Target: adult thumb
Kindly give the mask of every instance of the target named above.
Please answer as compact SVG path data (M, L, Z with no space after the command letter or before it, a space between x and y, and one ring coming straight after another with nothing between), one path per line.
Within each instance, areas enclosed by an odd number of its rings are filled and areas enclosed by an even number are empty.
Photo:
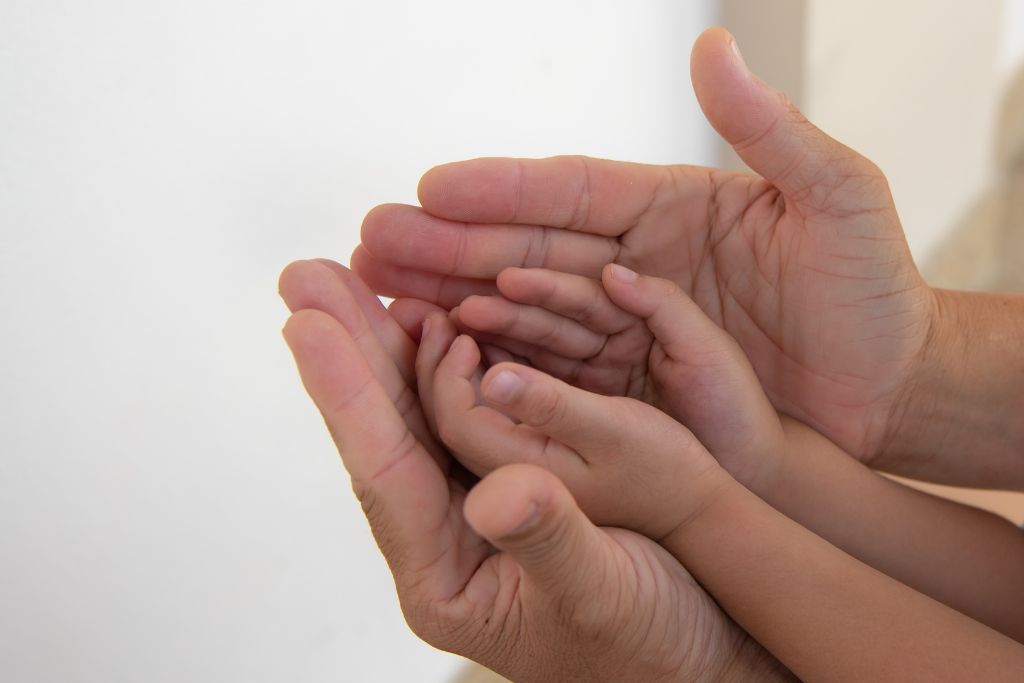
M571 606L577 601L590 601L601 587L602 567L607 568L608 539L582 512L563 483L549 471L534 465L512 464L495 470L478 483L468 494L464 507L464 515L474 530L500 550L512 556L521 567L531 587L551 598L553 604Z
M691 55L691 78L698 101L709 122L751 169L776 186L789 200L817 211L846 208L834 205L837 199L835 190L850 178L884 180L884 176L872 162L830 137L808 121L783 93L766 84L749 71L732 36L723 28L712 28L703 32L694 43ZM855 193L842 193L863 209L864 197ZM869 192L877 192L878 186L875 182L855 185Z

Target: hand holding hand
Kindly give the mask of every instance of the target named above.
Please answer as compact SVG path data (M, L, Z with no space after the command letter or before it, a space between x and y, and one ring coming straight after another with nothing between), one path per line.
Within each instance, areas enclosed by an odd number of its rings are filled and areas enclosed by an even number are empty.
M410 627L427 642L474 659L515 680L763 680L764 676L784 678L789 675L717 607L676 560L653 541L626 530L597 528L585 517L559 479L538 467L523 465L497 469L468 492L449 453L431 438L413 387L415 345L359 279L337 264L317 261L292 264L282 275L280 289L293 314L283 331L296 359L304 384L325 418L380 547L393 572L402 608Z
M495 295L495 279L506 267L540 267L596 279L609 261L676 283L742 346L776 408L806 422L861 459L912 475L915 464L885 457L885 446L900 429L901 406L914 384L935 314L935 297L915 268L884 176L873 163L816 129L778 93L747 71L728 33L712 28L694 45L691 73L698 99L710 122L760 176L686 166L650 166L572 157L539 160L483 159L441 166L425 174L418 191L423 208L389 205L376 208L363 222L363 244L353 255L353 266L379 292L395 296L417 296L451 309L472 294Z

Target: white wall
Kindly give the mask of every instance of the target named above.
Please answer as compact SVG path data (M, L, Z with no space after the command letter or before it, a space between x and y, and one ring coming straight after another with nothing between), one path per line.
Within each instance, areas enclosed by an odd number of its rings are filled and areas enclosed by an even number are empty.
M572 151L634 160L710 162L714 148L689 90L687 56L694 35L711 21L712 2L389 2L186 0L180 2L8 0L0 4L0 519L0 673L9 681L272 681L443 680L458 662L421 644L405 628L387 575L323 427L305 396L278 331L286 315L276 296L276 274L289 260L316 255L348 260L363 212L380 201L413 201L417 176L433 163L483 154L542 155Z

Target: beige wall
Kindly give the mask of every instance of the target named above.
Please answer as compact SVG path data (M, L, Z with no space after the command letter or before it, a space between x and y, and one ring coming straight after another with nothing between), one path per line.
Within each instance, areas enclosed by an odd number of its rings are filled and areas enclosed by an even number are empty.
M766 80L786 91L810 119L833 136L870 157L887 173L915 258L926 260L989 182L993 124L1001 93L1000 51L1002 3L993 1L973 3L922 0L839 2L832 0L788 0L766 3L749 0L723 0L721 22L737 36L749 64ZM735 159L726 153L727 164Z
M1024 288L1024 192L1024 99L1024 76L1013 73L1024 57L1024 45L1007 45L1008 40L1024 41L1024 4L1020 0L972 2L913 0L863 0L854 4L829 0L785 0L776 4L749 0L722 0L722 23L736 35L748 63L762 78L784 89L812 121L838 139L874 160L887 174L914 255L933 285L957 288ZM1024 495L921 485L929 491L996 511L1019 523L1024 521ZM723 149L722 158L726 165L740 164L731 151ZM1020 31L1012 31L1004 18L1020 17Z

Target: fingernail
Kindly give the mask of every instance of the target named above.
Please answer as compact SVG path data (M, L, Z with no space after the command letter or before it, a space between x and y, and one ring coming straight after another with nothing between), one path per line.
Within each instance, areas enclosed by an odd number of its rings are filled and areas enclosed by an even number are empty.
M429 316L422 321L421 334L421 340L426 338L430 328L431 322Z
M485 392L486 398L497 403L510 403L519 393L523 385L523 380L514 372L503 370L496 375L488 385Z
M502 538L510 536L515 536L527 531L537 523L540 517L540 506L535 502L531 502L529 511L523 521L516 526L512 530L502 534Z
M623 283L631 283L636 281L638 274L634 271L618 264L611 264L610 271L612 278Z
M452 342L449 347L448 354L455 350L457 346L458 346L465 335L458 335Z

